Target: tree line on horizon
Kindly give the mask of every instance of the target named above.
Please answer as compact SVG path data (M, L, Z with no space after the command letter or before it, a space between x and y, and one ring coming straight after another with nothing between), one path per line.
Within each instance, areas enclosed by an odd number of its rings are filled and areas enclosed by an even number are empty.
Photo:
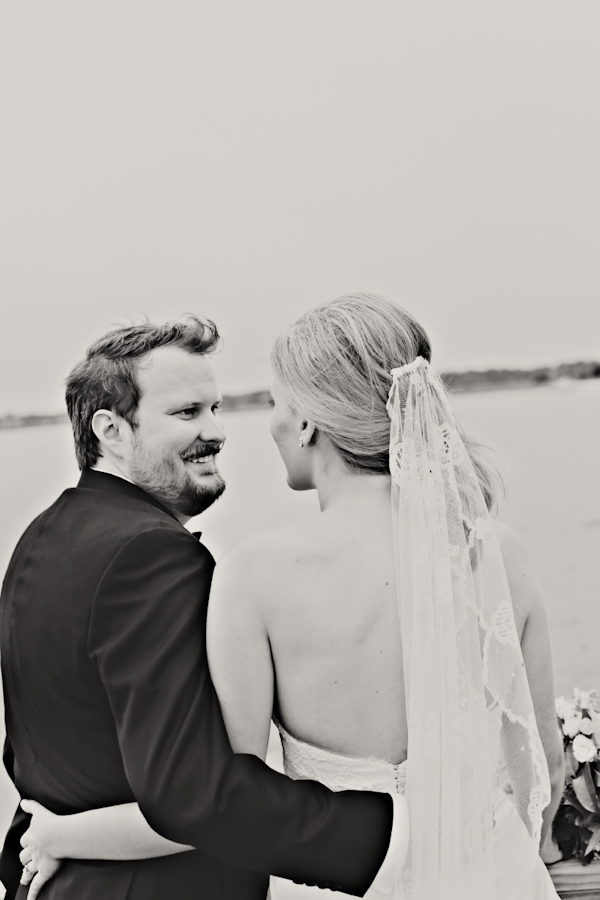
M507 387L520 387L541 385L562 380L580 380L600 377L600 362L579 362L530 369L502 369L472 370L460 372L441 372L442 379L449 389L457 392L482 390ZM21 415L9 413L0 416L0 429L4 429L66 423L68 418L66 413ZM255 409L268 406L270 399L270 392L265 389L233 395L224 395L222 408L226 411L235 411Z

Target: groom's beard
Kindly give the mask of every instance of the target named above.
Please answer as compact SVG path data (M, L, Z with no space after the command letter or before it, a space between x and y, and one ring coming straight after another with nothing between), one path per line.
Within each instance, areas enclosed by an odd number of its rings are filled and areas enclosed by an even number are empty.
M209 508L225 491L225 482L216 467L216 463L200 464L196 473L194 468L197 464L189 461L195 457L209 457L218 453L221 446L197 442L182 453L173 457L161 456L144 447L139 442L135 448L136 452L130 466L131 480L137 485L166 505L185 516L194 517ZM208 465L211 470L205 471L202 465Z

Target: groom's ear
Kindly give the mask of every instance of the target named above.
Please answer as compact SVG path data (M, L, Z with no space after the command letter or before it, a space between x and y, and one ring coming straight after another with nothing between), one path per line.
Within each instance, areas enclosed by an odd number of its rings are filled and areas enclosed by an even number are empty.
M124 434L123 433L123 419L112 411L105 409L100 409L94 413L91 424L92 430L97 438L103 451L108 450L116 455L120 456L122 452Z

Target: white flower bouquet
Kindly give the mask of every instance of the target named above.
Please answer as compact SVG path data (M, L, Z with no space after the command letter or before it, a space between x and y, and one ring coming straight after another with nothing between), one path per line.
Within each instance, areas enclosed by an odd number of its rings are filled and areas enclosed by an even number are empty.
M565 786L561 804L554 821L553 832L564 859L577 858L585 865L600 857L600 703L597 690L582 691L575 687L572 699L558 698L556 704L559 726L564 737L565 763Z

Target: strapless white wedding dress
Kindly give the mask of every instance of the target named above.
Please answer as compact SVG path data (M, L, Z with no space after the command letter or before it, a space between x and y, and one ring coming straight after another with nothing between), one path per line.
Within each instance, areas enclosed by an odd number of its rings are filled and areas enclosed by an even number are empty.
M406 782L407 762L396 764L384 760L356 758L334 753L296 739L278 724L283 752L284 773L294 779L307 779L319 781L334 791L347 790L369 790L393 794L404 793ZM511 800L502 790L498 789L497 799L494 805L494 854L496 885L495 896L484 900L558 900L558 896L543 862L533 847L532 841ZM344 893L296 884L272 876L270 888L272 900L313 900L350 896ZM391 900L420 900L411 896L410 887L404 884L404 873L400 872L389 896Z

